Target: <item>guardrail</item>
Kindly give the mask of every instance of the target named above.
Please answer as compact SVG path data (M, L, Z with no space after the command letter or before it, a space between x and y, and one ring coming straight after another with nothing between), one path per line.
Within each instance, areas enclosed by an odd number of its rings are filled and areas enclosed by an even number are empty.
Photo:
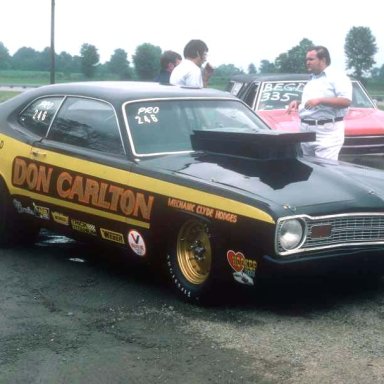
M31 89L39 87L41 85L31 84L11 84L7 83L3 84L0 83L0 90L3 91L10 91L21 92Z

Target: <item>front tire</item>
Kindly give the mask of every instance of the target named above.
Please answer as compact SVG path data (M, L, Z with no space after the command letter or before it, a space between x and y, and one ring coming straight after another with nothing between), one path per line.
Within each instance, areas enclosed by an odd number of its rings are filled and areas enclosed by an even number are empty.
M216 264L215 255L215 246L213 243L213 238L207 223L196 219L191 219L186 221L174 232L169 245L167 255L167 268L173 289L185 300L189 302L205 304L214 302L215 290L217 283L217 276L215 276L215 268Z

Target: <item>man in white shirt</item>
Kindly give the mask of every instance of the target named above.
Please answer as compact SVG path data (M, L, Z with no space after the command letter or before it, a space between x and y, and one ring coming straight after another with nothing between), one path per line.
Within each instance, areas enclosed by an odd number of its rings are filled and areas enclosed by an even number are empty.
M185 59L172 71L170 79L170 84L187 87L202 88L207 86L209 79L213 72L213 68L207 63L203 70L202 65L207 61L208 46L201 40L190 40L184 48L184 55Z
M304 87L301 101L294 100L289 104L288 113L294 110L298 110L301 121L300 128L302 132L316 132L316 141L312 142L302 143L302 147L304 155L315 156L330 159L337 160L340 151L344 142L344 123L343 119L352 100L352 84L349 78L343 73L337 73L329 66L331 62L329 51L324 46L316 46L309 49L306 56L306 63L308 71L312 74L312 78Z

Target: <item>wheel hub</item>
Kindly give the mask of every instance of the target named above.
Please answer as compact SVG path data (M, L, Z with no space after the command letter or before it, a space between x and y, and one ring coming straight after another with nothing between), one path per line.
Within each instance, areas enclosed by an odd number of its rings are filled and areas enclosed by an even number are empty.
M212 256L210 235L207 226L203 223L193 220L191 220L184 223L179 232L177 243L177 259L180 270L184 277L192 284L203 284L208 278L210 274L212 261Z
M192 250L193 254L193 258L197 260L198 261L203 261L205 258L206 248L202 245L201 241L195 240L195 242L191 245L190 249Z

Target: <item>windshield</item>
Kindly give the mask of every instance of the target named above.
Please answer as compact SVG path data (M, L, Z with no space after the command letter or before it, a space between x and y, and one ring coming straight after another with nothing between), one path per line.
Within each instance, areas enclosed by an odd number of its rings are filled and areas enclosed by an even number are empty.
M293 100L301 100L303 89L307 81L289 81L283 82L266 82L262 83L262 87L259 95L259 99L257 105L257 110L265 110L286 109L289 103Z
M352 81L353 89L353 93L351 107L358 108L376 108L375 104L362 87L360 83L356 81Z
M256 110L267 110L286 109L292 100L301 100L303 89L307 81L303 80L304 81L295 81L263 82L256 106ZM352 102L351 107L356 108L376 108L373 102L362 87L358 81L352 81L353 91Z
M194 100L171 99L125 103L125 116L128 128L128 132L132 147L135 155L149 155L188 151L192 150L190 135L196 130L218 130L234 132L258 132L270 129L250 110L239 101L224 99L202 99Z

